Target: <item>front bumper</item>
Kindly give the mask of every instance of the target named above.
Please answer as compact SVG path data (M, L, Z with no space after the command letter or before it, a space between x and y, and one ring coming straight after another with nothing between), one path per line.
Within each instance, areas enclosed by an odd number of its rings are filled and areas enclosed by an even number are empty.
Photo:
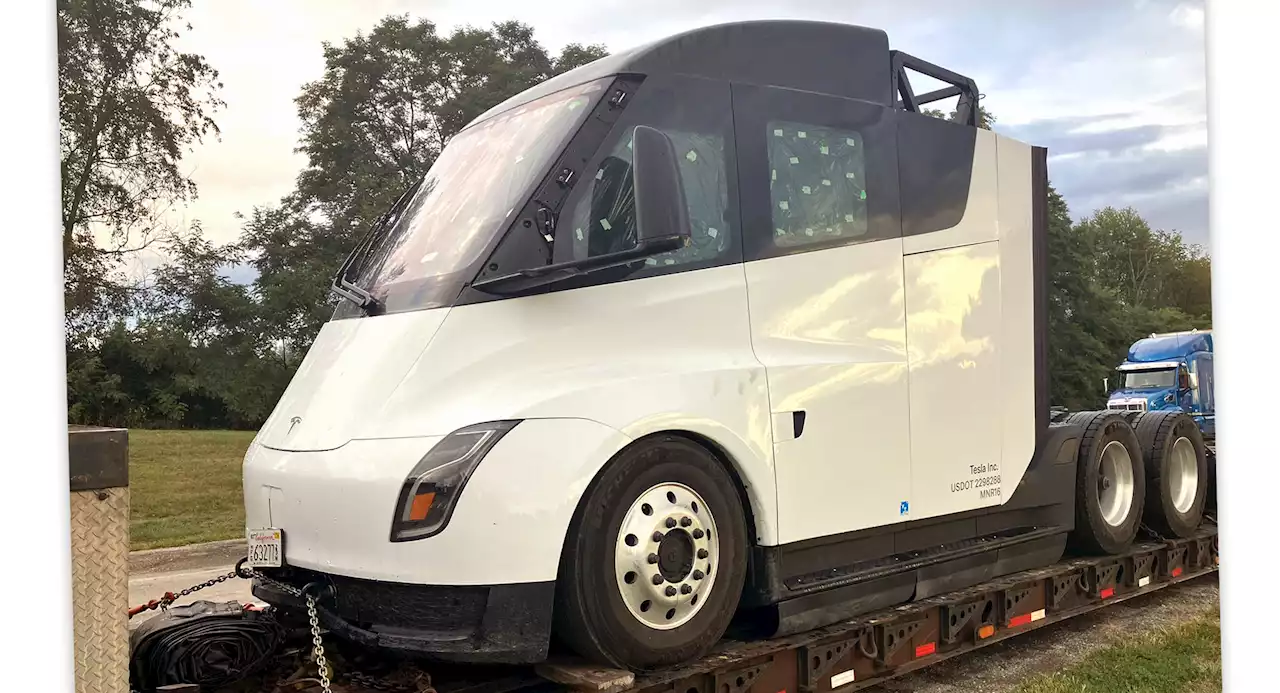
M312 583L328 588L318 592L317 614L321 623L338 637L361 645L391 650L442 661L470 663L530 664L545 660L549 646L555 581L516 584L451 586L405 584L348 577L297 568L262 571L270 577L300 589ZM254 596L276 607L305 610L305 601L260 580L254 580L252 591Z

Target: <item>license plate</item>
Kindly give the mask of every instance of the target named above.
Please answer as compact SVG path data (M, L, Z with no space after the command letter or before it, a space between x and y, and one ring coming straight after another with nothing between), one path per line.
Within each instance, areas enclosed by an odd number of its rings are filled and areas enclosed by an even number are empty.
M247 566L251 568L277 568L283 565L283 531L276 528L251 529L247 532L248 554Z

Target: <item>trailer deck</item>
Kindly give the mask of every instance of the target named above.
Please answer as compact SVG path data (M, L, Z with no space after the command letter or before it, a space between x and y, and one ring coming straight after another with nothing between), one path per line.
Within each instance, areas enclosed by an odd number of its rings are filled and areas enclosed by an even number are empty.
M433 677L432 687L440 693L527 693L560 690L649 693L821 693L860 690L928 666L1031 631L1214 572L1218 569L1217 528L1207 521L1192 538L1175 540L1143 539L1122 555L1102 557L1070 557L1049 567L1017 573L966 589L895 607L797 635L750 642L726 639L708 656L683 665L643 675L579 665L571 661L552 661L533 670L508 671L489 677L477 670L455 676Z

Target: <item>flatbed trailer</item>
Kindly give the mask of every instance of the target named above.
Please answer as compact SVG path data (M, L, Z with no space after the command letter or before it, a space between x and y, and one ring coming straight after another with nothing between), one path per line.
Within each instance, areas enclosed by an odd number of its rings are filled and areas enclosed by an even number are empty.
M1049 567L1012 574L970 588L876 612L797 635L755 641L727 638L707 656L689 663L641 675L554 659L531 669L502 670L453 665L436 672L425 666L437 693L535 693L570 690L604 693L821 693L859 691L940 662L1063 621L1216 572L1219 562L1217 525L1207 520L1192 538L1168 540L1151 537L1139 541L1123 554L1112 556L1069 557ZM347 691L390 690L371 686L366 688L347 685Z

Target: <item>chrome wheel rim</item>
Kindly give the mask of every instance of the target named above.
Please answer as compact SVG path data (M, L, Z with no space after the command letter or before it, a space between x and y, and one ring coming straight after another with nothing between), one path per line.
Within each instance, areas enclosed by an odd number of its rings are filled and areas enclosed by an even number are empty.
M1134 482L1131 457L1127 448L1120 441L1112 441L1105 446L1099 462L1099 470L1097 486L1098 505L1103 518L1108 525L1115 527L1122 525L1130 513L1133 500Z
M1171 449L1167 474L1170 478L1170 493L1173 506L1179 514L1184 514L1190 510L1194 502L1198 488L1198 460L1194 447L1187 437L1179 437L1174 443Z
M674 629L686 623L696 615L706 603L719 569L719 533L709 509L701 496L683 484L669 482L655 485L640 495L626 511L615 544L615 579L623 602L634 617L641 623L656 630Z

